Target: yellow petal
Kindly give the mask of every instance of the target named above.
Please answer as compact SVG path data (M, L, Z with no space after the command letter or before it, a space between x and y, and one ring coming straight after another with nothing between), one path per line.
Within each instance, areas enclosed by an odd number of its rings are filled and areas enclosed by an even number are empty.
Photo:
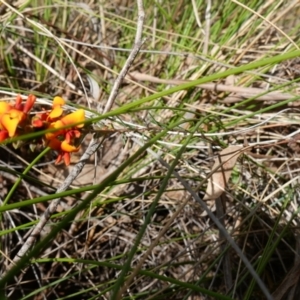
M62 121L65 126L68 125L77 124L75 123L83 122L85 119L85 113L83 109L80 109L72 113L67 115L60 120ZM84 126L84 124L80 124L75 126L78 128L80 128Z
M12 108L11 105L10 105L6 102L0 102L0 114L6 113L7 112Z
M49 115L50 118L53 119L57 118L61 116L63 112L62 106L66 104L65 103L64 99L58 96L56 96L53 101L53 105L52 106L53 108Z
M58 106L62 106L66 104L65 103L64 99L58 96L56 96L53 101L53 106L60 105Z
M26 115L21 111L14 109L12 109L6 114L9 115L11 119L18 119L19 121L20 122L26 118Z
M57 118L61 116L63 112L63 109L59 106L55 106L52 110L49 115L50 118L53 119Z
M18 126L20 121L19 118L15 117L15 118L10 116L10 114L6 114L2 116L1 121L2 126L8 131L8 133L9 137L13 137L15 134L17 127Z
M65 152L77 152L79 149L79 147L74 147L76 146L70 145L67 141L63 141L61 144L61 150Z
M57 129L57 131L50 132L45 134L46 139L50 140L51 139L61 134L62 133L59 129L65 125L59 120L59 121L54 122L49 125L48 129Z

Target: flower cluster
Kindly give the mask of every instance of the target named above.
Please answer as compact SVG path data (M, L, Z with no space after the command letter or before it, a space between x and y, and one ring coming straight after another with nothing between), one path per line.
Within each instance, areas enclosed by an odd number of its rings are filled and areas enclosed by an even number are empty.
M33 114L29 114L34 104L36 99L34 95L29 95L25 103L22 102L21 96L17 96L15 104L10 104L6 102L0 102L0 142L10 138L34 131L41 130L50 130L38 141L35 140L35 144L41 142L44 146L48 146L59 153L55 163L59 163L63 159L66 165L70 165L70 153L79 151L79 146L76 146L76 143L82 134L83 123L85 119L85 114L83 109L76 110L75 112L66 115L63 109L65 102L61 97L55 97L53 101L52 111L44 111Z

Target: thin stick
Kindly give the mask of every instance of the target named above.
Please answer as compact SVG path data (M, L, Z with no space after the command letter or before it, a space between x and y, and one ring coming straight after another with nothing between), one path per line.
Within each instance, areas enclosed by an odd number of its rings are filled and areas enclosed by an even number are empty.
M106 106L104 112L108 112L111 108L118 94L121 84L133 62L141 47L143 43L142 38L142 32L144 20L144 12L142 2L142 0L137 0L138 10L137 33L136 31L135 42L133 48L125 64L117 78L111 92ZM13 266L16 263L24 256L33 245L39 235L46 224L49 220L52 214L55 212L60 201L60 197L52 202L43 214L40 219L37 225L33 229L30 235L14 258L12 263L8 266L6 272L8 272ZM58 193L66 190L81 172L86 162L95 152L100 146L104 138L100 140L93 138L84 154L82 156L80 160L74 167L62 185L57 189L56 193Z
M205 13L205 18L206 22L205 27L205 36L203 50L203 54L206 55L208 54L209 42L210 37L211 15L211 0L207 0L207 5Z
M104 110L104 113L107 113L111 108L117 96L120 86L124 79L135 58L139 51L144 41L142 41L142 33L144 21L144 18L145 14L143 8L142 0L137 0L138 12L137 30L135 38L135 43L133 48L126 62L117 78L115 82Z
M284 93L276 91L269 91L261 88L257 88L237 86L232 86L224 84L220 84L212 82L213 83L207 83L196 85L198 87L202 89L210 90L220 92L224 92L233 93L236 98L236 103L242 99L246 99L252 97L256 97L252 100L267 101L280 101L289 99L295 96L290 93ZM164 79L147 74L142 73L135 71L128 74L132 77L139 81L145 81L162 84L177 85L192 82L192 80L172 79ZM221 103L228 103L227 97ZM125 79L129 79L128 75Z
M201 21L199 17L198 8L195 0L192 0L192 3L194 15L198 26L200 29L203 35L205 35L205 32L202 25Z

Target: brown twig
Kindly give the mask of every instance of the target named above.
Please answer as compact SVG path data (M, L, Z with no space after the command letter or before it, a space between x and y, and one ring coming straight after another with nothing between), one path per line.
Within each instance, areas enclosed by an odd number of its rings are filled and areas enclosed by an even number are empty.
M255 100L266 101L280 101L288 99L294 97L294 95L287 93L283 93L275 91L273 92L269 92L263 89L258 88L244 87L226 85L222 84L212 83L202 84L196 86L203 89L215 91L222 92L234 93L235 100L233 101L228 99L224 99L224 103L232 102L236 102L242 99L246 99L251 97L255 97ZM150 75L137 72L133 72L129 74L129 75L139 81L147 81L161 84L178 85L191 82L191 80L169 79L163 79ZM259 95L267 92L269 93L263 95Z

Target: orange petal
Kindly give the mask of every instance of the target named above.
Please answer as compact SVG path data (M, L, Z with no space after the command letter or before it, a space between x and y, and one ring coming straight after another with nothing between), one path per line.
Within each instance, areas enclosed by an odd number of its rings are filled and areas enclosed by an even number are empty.
M76 138L80 138L81 134L82 133L78 130L73 130L73 133Z
M0 142L1 142L8 138L8 132L4 130L1 130L0 133Z
M59 164L57 163L61 162L62 158L63 155L61 154L59 154L55 162L55 164Z
M61 119L65 126L68 125L77 124L75 123L83 122L85 119L85 113L83 109L80 109L76 111L67 115ZM80 124L75 126L78 128L80 128L84 126L84 124Z
M72 135L72 131L70 130L66 132L65 135L65 140L69 145L71 143Z
M74 138L78 138L82 135L81 134L79 130L70 129L72 130L67 130L65 134L65 141L68 141L66 142L71 143L71 140Z
M41 113L37 113L35 117L36 118L38 118L43 121L47 121L49 114L49 112L43 112Z
M23 112L27 114L31 109L33 106L35 102L36 98L35 96L30 94L27 99L23 109Z
M64 153L63 156L66 167L67 166L70 164L70 154L68 153Z
M14 104L15 109L20 110L22 110L22 99L20 95L17 95L15 105Z
M43 127L44 123L43 122L40 118L36 117L33 117L31 121L31 125L36 128L38 128Z
M56 138L54 138L50 140L48 144L48 146L54 150L59 151L61 151L61 141L60 141Z

